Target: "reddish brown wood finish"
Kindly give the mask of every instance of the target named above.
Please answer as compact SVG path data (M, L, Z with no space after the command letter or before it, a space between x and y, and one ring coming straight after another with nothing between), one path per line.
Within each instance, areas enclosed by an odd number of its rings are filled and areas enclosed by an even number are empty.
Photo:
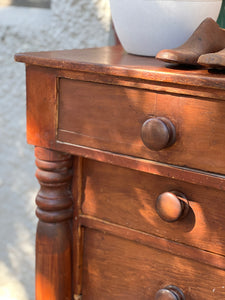
M200 70L183 68L166 68L165 63L158 61L153 58L131 55L126 53L121 46L116 46L114 47L104 47L99 49L95 48L91 49L38 52L24 53L16 54L15 57L16 61L23 62L29 65L34 65L65 70L84 72L97 74L112 75L117 77L116 80L118 83L125 78L127 79L146 80L152 82L160 82L164 85L171 84L185 85L187 89L190 85L192 89L211 88L215 89L215 93L217 88L223 90L225 86L223 74L209 74L207 70Z
M165 192L159 195L156 201L155 207L158 214L161 218L167 222L175 222L181 220L187 216L189 212L190 206L189 208L189 203L185 195L182 193L178 191L168 191L170 192Z
M182 293L168 286L175 286L184 292L185 300L221 300L225 298L224 285L225 255L224 220L225 170L224 143L225 122L225 75L210 73L206 70L169 68L163 63L150 58L128 55L119 46L96 49L56 51L16 55L16 60L27 63L27 142L36 146L37 166L37 177L41 186L37 199L37 214L39 221L37 232L36 263L36 300L67 300L154 299L155 295L161 296L165 294L169 297L182 298ZM152 117L170 120L174 127L173 146L170 140L171 129L164 131L169 137L163 150L153 151L145 146L141 138L141 129L144 122ZM177 190L181 213L177 221L168 224L157 214L156 202L160 194ZM188 211L182 205L181 192L187 197ZM163 209L166 214L171 205L167 202Z
M198 248L225 255L225 239L224 234L225 226L224 222L225 206L224 199L225 193L219 190L183 182L169 178L133 171L127 168L116 167L112 165L108 165L91 160L85 160L83 164L83 197L82 212L86 215L88 215L114 223L159 236L185 244L191 245ZM163 192L178 191L184 194L187 198L190 208L188 214L184 218L172 223L165 222L159 215L156 210L156 200Z
M105 299L110 300L118 299L123 300L129 299L134 300L153 300L158 290L169 285L175 285L183 291L185 296L185 300L212 300L225 298L225 275L224 270L220 270L203 264L161 251L121 238L116 237L103 232L85 228L83 280L83 300L101 300Z
M82 158L74 157L73 167L74 171L73 174L73 178L72 189L74 200L75 198L73 209L73 284L74 300L81 300L82 288L82 273L83 251L83 228L80 223L80 219L79 219L81 211L81 198L82 192L81 194L82 182Z
M149 150L159 151L173 145L175 143L176 139L176 132L175 128L173 124L169 119L162 117L152 117L144 122L141 129L141 137L143 142Z
M142 160L134 157L122 155L122 156L115 153L84 147L80 145L72 145L61 142L57 140L56 135L58 124L58 101L57 94L58 82L57 78L61 76L72 76L72 74L54 72L52 69L29 66L27 68L27 139L30 144L42 146L57 150L71 153L71 154L83 156L110 163L146 172L174 178L202 185L206 185L225 190L225 177L202 172L197 172L183 168L178 168L175 166L164 165L159 163L147 160ZM86 75L81 77L79 73L75 75L80 79L84 78L86 81ZM96 76L94 77L90 77L89 80L96 80ZM44 100L49 99L48 102Z
M225 268L225 261L224 256L205 251L201 249L194 248L188 245L184 245L173 241L140 231L132 229L131 228L119 225L86 215L80 215L80 224L85 227L93 229L128 240L150 247L160 250L165 251L178 256L185 258L190 259L224 270Z
M35 150L37 168L36 176L41 186L41 188L37 196L36 201L38 207L36 213L39 219L36 238L36 300L71 300L72 296L72 230L71 226L72 212L72 195L71 191L72 163L70 155L37 147Z
M61 79L59 86L59 109L58 140L62 142L105 150L149 159L166 163L194 168L223 174L225 169L225 158L224 154L225 142L224 137L225 125L223 121L225 117L225 107L222 101L199 100L192 97L183 97L179 95L164 94L130 88L79 81ZM168 138L164 141L167 145L163 145L163 141L159 141L159 133L155 132L155 151L148 149L144 144L141 138L142 126L151 116L154 120L160 118L165 122L163 127L168 127ZM148 136L145 129L145 143L151 148ZM172 122L170 131L167 124ZM154 149L154 141L151 145Z
M31 66L27 66L26 70L27 86L27 138L28 142L32 144L49 148L49 147L53 146L56 134L57 120L57 80L53 71L40 68L34 68Z

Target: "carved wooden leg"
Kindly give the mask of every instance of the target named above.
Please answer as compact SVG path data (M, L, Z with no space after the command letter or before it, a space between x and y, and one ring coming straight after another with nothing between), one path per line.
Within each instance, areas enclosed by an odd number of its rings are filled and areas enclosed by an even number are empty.
M36 243L36 300L72 300L72 236L71 230L72 208L72 194L71 190L72 168L72 159L70 155L42 148L36 147L35 150L37 170L36 175L41 187L36 199L37 207L36 213L39 220L37 228Z

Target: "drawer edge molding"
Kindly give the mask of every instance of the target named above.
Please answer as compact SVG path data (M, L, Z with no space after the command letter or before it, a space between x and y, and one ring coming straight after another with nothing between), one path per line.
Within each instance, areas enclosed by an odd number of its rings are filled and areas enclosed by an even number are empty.
M97 218L86 215L80 215L79 220L80 225L85 227L99 231L105 232L112 235L148 246L159 250L168 252L175 255L193 260L224 270L225 268L225 257L217 254L213 253L197 248L182 244L149 234L144 232L129 228L116 224L111 223Z
M199 185L206 186L225 191L225 176L202 171L200 170L187 168L183 167L179 167L174 165L170 165L149 160L136 157L129 156L122 154L114 153L98 149L57 141L55 145L55 149L66 152L76 155L95 160L119 166L124 167L143 172L166 177Z

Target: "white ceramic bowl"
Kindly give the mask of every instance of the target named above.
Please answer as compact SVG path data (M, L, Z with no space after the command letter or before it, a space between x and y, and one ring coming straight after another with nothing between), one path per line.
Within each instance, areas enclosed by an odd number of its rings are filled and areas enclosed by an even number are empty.
M117 34L124 49L129 53L148 56L155 56L157 52L163 49L170 49L179 46L185 42L193 32L206 17L211 17L215 20L217 19L220 9L222 1L220 0L202 0L198 1L194 0L185 1L181 0L110 0L112 17Z

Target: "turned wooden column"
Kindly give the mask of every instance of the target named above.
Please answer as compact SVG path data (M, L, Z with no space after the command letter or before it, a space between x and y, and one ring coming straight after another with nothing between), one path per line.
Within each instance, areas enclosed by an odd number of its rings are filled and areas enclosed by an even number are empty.
M72 200L71 184L72 174L72 159L70 155L38 147L35 150L37 170L36 176L40 184L40 190L37 196L36 201L37 207L36 214L39 219L36 237L36 300L72 300L72 273L71 269L72 261L72 234L71 230L72 208L73 201Z

